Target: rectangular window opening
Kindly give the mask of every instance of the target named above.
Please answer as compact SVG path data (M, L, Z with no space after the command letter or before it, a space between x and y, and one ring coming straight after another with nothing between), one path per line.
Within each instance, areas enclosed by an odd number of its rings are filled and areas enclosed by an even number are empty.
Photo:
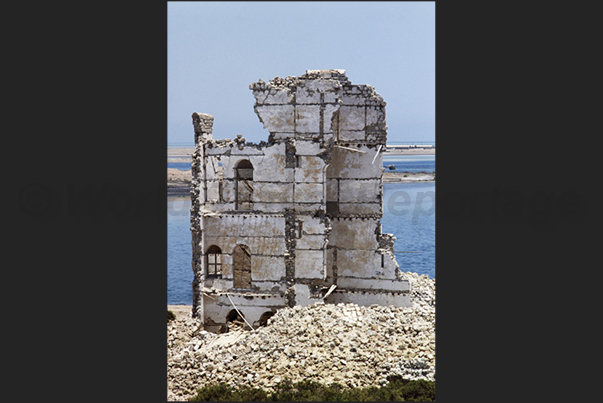
M218 200L220 203L224 201L223 198L223 181L221 177L218 182Z

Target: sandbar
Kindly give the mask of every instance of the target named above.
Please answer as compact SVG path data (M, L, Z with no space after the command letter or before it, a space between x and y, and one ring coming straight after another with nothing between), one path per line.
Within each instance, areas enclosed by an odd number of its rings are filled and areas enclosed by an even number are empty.
M167 157L170 162L187 162L191 160L194 148L168 148L168 152ZM386 155L435 155L435 148L425 148L415 147L417 148L401 149L403 150L395 149L397 150L389 149L383 152Z

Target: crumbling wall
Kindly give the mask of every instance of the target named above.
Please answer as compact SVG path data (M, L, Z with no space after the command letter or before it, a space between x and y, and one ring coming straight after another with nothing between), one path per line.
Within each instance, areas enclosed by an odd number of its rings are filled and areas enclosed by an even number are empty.
M285 240L283 215L261 215L249 217L241 214L217 214L206 216L205 221L206 234L204 242L208 245L218 245L222 250L222 274L220 278L206 279L205 287L226 290L236 288L234 284L234 250L237 245L246 245L251 253L251 288L257 291L283 293L285 289L283 283L285 275L284 264Z
M260 121L269 133L268 141L257 144L249 143L240 135L233 139L215 140L211 133L212 116L203 114L193 114L196 145L193 164L191 227L193 232L194 308L206 321L206 326L220 326L232 302L224 296L264 296L251 303L246 299L240 301L255 318L262 314L261 309L310 304L321 300L332 283L339 287L328 299L332 301L358 300L361 304L383 303L408 304L408 283L401 280L393 252L393 235L381 234L382 200L382 154L386 139L385 102L372 86L351 84L343 70L308 70L300 77L275 78L268 83L261 80L249 86L256 100L254 107ZM204 277L204 253L211 244L222 250L222 270L219 276ZM237 245L243 245L249 256L251 281L237 284L235 257ZM253 171L243 179L239 170L242 165Z
M326 247L331 229L330 221L326 216L326 172L331 156L334 134L336 130L335 118L340 105L338 97L342 87L340 79L346 81L345 75L335 71L332 76L319 77L308 72L300 77L275 78L268 83L261 80L249 86L256 100L254 107L260 121L269 132L269 143L285 144L285 155L284 168L293 175L289 180L292 185L292 202L284 207L286 212L286 244L285 261L288 289L285 296L288 305L305 305L322 300L323 291L327 286L328 256Z
M192 156L191 171L191 219L192 267L194 275L192 287L193 287L193 317L203 320L204 315L203 308L203 302L201 296L205 278L204 252L201 207L204 202L206 194L205 165L204 144L208 141L213 140L213 116L196 112L192 114L195 142L195 150Z
M353 291L358 289L384 291L404 290L397 280L399 276L399 267L393 254L393 239L387 234L381 234L382 201L383 191L382 176L383 172L382 153L386 144L387 130L385 119L385 102L372 86L352 84L343 80L338 100L340 107L336 116L334 139L330 162L327 171L327 191L328 215L331 219L332 229L329 241L329 258L331 266L328 279L339 286L339 291L333 294L330 300L348 301L344 294L353 300L359 297L341 293L341 290ZM391 245L384 246L382 239L392 239ZM377 297L373 296L360 298L369 302ZM379 302L388 301L392 298L380 298Z
M239 311L243 313L244 317L254 328L258 327L262 314L275 311L286 306L283 295L256 293L250 292L243 295L232 294L228 296L215 292L217 293L207 293L204 295L205 317L204 326L205 330L216 332L222 331L227 321L227 316L236 306Z

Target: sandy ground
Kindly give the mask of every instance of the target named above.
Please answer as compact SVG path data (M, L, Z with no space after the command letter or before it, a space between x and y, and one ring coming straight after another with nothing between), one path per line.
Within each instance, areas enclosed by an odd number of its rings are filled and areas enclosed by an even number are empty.
M194 151L194 148L190 147L192 148L168 148L167 151L168 158L190 158Z
M386 155L435 155L435 148L428 149L418 148L412 148L414 149L394 150L388 150L383 153Z
M175 314L177 320L188 317L191 317L192 313L192 305L168 305L167 309L171 311Z
M191 170L183 171L173 168L167 168L168 178L167 182L168 188L168 193L167 191L168 200L172 200L175 198L190 197Z
M398 183L402 183L419 182L417 181L426 182L435 182L435 173L423 173L419 172L413 173L395 172L387 171L383 173L383 183L390 183L394 182Z
M189 170L184 171L174 168L167 168L168 180L168 184L186 183L186 185L190 184L191 180L191 171Z

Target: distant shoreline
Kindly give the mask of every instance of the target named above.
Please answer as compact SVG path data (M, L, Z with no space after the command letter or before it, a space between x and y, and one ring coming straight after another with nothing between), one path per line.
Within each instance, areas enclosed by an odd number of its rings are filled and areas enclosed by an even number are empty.
M190 200L191 170L184 171L173 168L168 168L168 201ZM394 172L386 170L383 174L383 183L422 183L435 181L435 173L417 172ZM168 148L168 162L190 162L195 148L189 148L181 147L179 148ZM384 155L435 155L435 149L411 148L413 149L395 150L384 151Z
M411 148L413 149L393 150L392 149L384 151L384 155L435 155L435 149L433 148L428 149L422 148Z
M168 190L167 201L181 201L190 200L190 179L191 171L180 171L174 168L168 168ZM431 183L435 182L435 173L415 172L386 172L383 173L383 183Z
M191 160L194 148L182 148L168 148L168 155L167 153L168 162L188 162ZM414 148L399 150L395 150L391 149L384 151L384 155L435 155L435 148Z

